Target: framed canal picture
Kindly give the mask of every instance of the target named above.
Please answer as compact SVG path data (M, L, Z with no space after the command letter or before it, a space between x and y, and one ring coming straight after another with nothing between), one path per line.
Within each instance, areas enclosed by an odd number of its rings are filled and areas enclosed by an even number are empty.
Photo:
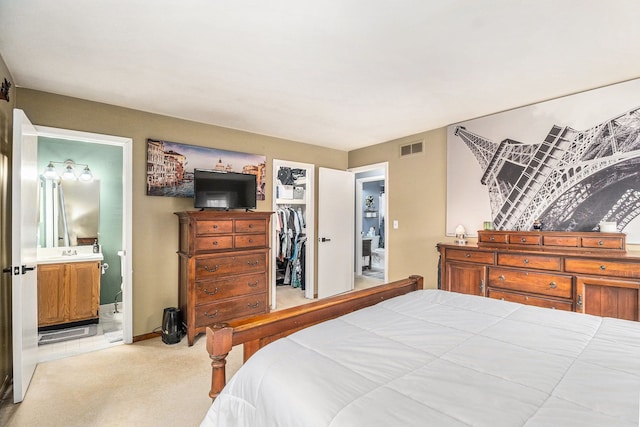
M162 196L192 198L194 194L193 179L195 169L202 169L250 174L256 175L257 200L265 200L266 170L266 156L204 147L153 139L147 139L147 196Z

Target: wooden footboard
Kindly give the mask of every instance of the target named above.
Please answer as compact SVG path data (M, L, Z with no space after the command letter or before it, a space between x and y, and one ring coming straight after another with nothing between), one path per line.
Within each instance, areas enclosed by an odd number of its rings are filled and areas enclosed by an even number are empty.
M356 310L376 304L384 300L423 288L423 278L419 276L411 276L410 278L357 291L350 292L291 308L227 323L217 324L206 328L206 347L212 362L212 377L210 397L215 399L226 383L225 368L227 356L233 346L244 344L244 362L262 347L277 339L326 320L332 319Z

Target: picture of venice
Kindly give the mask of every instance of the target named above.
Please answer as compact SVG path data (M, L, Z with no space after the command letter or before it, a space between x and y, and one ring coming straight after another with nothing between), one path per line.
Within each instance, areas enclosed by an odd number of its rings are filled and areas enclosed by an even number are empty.
M189 198L193 197L193 175L194 169L203 169L250 174L256 175L257 185L257 200L265 200L266 170L266 156L197 146L159 140L147 139L147 195L152 196L182 197Z

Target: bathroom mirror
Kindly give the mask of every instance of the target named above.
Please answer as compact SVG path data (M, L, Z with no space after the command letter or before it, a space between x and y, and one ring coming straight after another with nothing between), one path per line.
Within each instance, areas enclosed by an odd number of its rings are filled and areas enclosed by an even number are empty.
M52 180L41 178L40 197L39 247L57 247L91 245L98 238L100 201L100 183L98 179L88 182L78 181Z

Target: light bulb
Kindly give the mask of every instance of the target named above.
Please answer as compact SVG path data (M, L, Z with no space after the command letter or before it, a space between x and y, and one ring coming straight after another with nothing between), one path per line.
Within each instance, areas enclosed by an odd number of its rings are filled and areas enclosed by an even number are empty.
M76 178L73 168L69 163L65 168L65 169L62 175L62 179L67 180L75 180Z
M85 166L85 167L79 177L80 180L83 181L87 182L92 180L93 178L92 174L88 166Z

